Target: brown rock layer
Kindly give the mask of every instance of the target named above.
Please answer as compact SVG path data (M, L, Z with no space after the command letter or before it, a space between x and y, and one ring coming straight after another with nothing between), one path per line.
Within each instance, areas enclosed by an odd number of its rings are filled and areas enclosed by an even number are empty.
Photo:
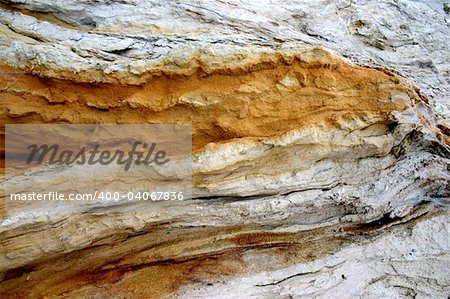
M296 58L287 61L281 58L275 63L256 63L243 70L221 73L205 74L200 71L190 75L160 76L138 86L102 83L79 83L66 80L42 77L3 67L3 74L0 78L2 123L176 123L193 124L193 150L198 150L210 142L218 142L240 137L271 137L280 135L294 129L317 126L326 127L341 127L343 123L356 119L376 119L385 123L393 111L402 111L420 101L420 97L414 89L390 72L347 64L323 50L316 49L314 53L322 58L313 63L304 62Z

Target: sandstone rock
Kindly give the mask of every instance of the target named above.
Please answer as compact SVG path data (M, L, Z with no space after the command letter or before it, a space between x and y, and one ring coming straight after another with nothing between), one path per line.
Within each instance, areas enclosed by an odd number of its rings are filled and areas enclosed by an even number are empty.
M450 295L449 166L449 29L446 23L448 4L441 1L254 1L238 4L232 1L35 1L2 1L0 8L0 117L3 123L156 123L193 124L194 195L183 202L136 203L131 205L89 205L83 211L50 209L6 215L0 225L0 297L229 298L367 297L372 298L441 298ZM33 172L13 177L24 186L32 182Z

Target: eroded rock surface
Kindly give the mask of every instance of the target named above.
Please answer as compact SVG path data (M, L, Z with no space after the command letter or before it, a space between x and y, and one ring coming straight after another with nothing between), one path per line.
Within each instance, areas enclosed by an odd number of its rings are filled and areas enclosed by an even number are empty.
M194 197L181 202L145 203L93 206L81 213L68 210L29 212L4 216L0 229L1 298L15 297L228 298L232 295L242 298L366 297L373 298L444 298L450 294L449 166L449 18L446 1L311 1L268 2L201 1L40 1L0 1L0 117L3 123L188 123L193 125ZM15 178L29 183L32 172Z

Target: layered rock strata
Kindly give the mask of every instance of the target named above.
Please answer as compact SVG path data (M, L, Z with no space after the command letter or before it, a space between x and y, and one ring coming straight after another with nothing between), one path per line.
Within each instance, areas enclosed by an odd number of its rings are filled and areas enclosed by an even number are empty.
M449 156L447 35L445 3L405 2L364 3L360 1L270 3L236 5L231 2L205 2L75 1L2 1L0 13L0 117L3 124L36 123L152 123L193 124L193 197L185 201L92 206L82 211L41 211L4 215L0 229L1 298L16 297L228 298L234 294L241 298L358 297L446 297L450 293ZM364 4L377 9L371 17L364 12ZM31 173L14 179L30 181ZM436 22L428 36L424 36L432 21ZM417 10L424 12L419 16L411 16Z

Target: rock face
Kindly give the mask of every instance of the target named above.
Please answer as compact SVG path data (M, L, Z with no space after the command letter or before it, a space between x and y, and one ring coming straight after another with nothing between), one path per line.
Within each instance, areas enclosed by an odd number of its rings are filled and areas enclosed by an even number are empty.
M0 7L0 116L3 124L34 123L149 123L193 124L194 198L180 202L138 203L126 206L108 205L80 212L30 212L4 216L0 228L0 297L197 298L335 298L445 298L450 295L449 146L449 27L448 3L439 1L268 1L241 3L230 1L46 1L4 1Z

